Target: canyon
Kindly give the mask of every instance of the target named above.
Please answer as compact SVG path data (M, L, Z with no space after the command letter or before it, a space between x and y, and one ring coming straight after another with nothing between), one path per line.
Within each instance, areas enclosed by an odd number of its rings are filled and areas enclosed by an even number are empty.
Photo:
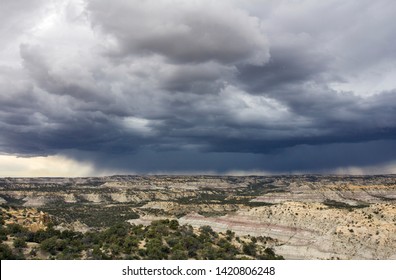
M60 227L83 231L108 227L117 222L126 221L130 223L147 225L156 220L167 219L177 219L180 224L192 225L195 229L208 224L215 231L223 233L230 230L241 236L261 236L270 237L275 241L273 250L286 259L396 259L396 175L360 176L295 175L285 176L163 176L118 176L75 178L0 178L0 204L2 208L11 207L18 209L36 209L41 216L48 215Z

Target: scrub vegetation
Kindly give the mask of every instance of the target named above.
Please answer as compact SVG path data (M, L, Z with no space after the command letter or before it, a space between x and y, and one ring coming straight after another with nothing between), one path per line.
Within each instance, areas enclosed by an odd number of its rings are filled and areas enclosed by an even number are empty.
M208 260L221 259L284 259L275 254L271 247L266 246L270 238L260 237L236 237L234 232L228 230L226 233L215 233L210 226L203 226L197 229L187 225L180 225L177 220L164 220L154 221L149 226L137 225L132 225L128 223L122 222L102 230L83 233L70 230L57 230L53 224L49 224L45 230L41 229L33 232L18 224L11 224L5 225L2 218L0 233L1 237L0 252L1 259L91 259L100 260L123 259L171 259L175 260L190 259Z

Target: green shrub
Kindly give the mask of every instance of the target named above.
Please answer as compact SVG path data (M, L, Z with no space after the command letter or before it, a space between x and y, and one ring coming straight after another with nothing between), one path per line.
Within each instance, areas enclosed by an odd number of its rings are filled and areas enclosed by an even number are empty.
M173 230L177 230L179 227L179 222L176 220L171 220L169 224L169 228Z
M43 251L49 252L51 255L55 255L57 251L57 237L51 237L41 242L40 247Z
M244 254L251 256L256 256L256 244L252 243L244 243L242 249Z
M25 228L18 224L12 223L14 224L9 224L7 227L9 233L13 234L22 233L28 231Z
M15 248L25 248L27 247L27 243L26 243L25 239L21 238L16 238L15 240L14 238L13 244Z
M18 256L13 253L11 248L8 245L4 244L0 244L0 259L3 260L12 260L19 259Z

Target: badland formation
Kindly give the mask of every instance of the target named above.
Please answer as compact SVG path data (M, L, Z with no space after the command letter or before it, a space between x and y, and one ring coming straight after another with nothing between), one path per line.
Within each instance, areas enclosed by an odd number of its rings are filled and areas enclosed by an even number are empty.
M236 234L230 240L238 247L233 238L240 236L242 241L247 238L266 240L275 253L287 259L396 259L396 175L370 176L332 176L298 175L294 176L248 176L244 177L224 176L120 176L77 178L0 178L0 202L3 213L4 225L15 223L34 231L45 229L50 219L55 229L62 231L67 230L84 233L109 228L116 223L125 222L135 226L139 225L148 226L154 221L176 220L179 227L189 226L198 237L200 230L210 228L221 237Z

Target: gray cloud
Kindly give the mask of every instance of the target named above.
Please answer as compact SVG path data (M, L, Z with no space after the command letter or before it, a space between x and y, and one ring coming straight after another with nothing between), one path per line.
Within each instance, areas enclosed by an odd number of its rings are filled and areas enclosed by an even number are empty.
M194 171L266 170L272 172L306 171L319 172L350 166L367 167L391 163L396 156L386 149L393 149L396 133L395 114L396 110L395 57L390 47L396 36L390 11L396 5L386 0L371 2L334 0L318 3L314 1L270 1L264 5L259 1L135 1L74 1L58 0L51 7L39 1L26 7L32 10L32 16L19 12L19 7L7 2L10 14L26 17L26 22L20 25L15 35L0 29L1 41L17 47L0 49L0 58L9 57L0 66L0 153L28 156L59 154L94 162L98 168L120 170L124 172ZM11 24L12 16L0 20ZM45 20L40 21L41 12Z
M262 64L268 60L268 43L265 35L261 32L258 19L250 16L244 11L235 7L228 5L226 1L159 1L136 1L132 2L118 1L109 1L89 1L89 9L93 24L113 36L117 40L119 51L122 55L148 55L159 54L176 63L200 63L210 61L216 61L222 63L246 62L254 64Z
M361 169L368 173L376 173L384 167L384 162L394 164L396 141L369 141L357 144L347 143L338 143L323 145L300 145L284 149L280 152L260 154L256 153L224 152L216 152L204 153L191 150L165 151L140 150L133 154L125 154L118 157L110 157L106 154L85 152L68 151L68 155L81 160L89 159L97 163L97 168L105 170L110 167L121 172L129 172L133 171L139 173L172 173L176 174L185 173L209 173L214 172L225 173L235 171L244 171L248 174L267 172L268 174L303 173L341 172L350 168Z
M190 92L200 94L208 93L213 94L217 93L224 88L225 84L232 79L236 71L235 67L227 66L211 62L198 64L190 64L174 67L164 74L163 81L163 88L171 92Z
M43 0L22 0L18 1L8 0L2 0L1 4L0 15L0 36L6 40L0 40L0 46L5 47L14 39L22 35L26 35L31 29L39 19L44 13L43 9L45 1Z

